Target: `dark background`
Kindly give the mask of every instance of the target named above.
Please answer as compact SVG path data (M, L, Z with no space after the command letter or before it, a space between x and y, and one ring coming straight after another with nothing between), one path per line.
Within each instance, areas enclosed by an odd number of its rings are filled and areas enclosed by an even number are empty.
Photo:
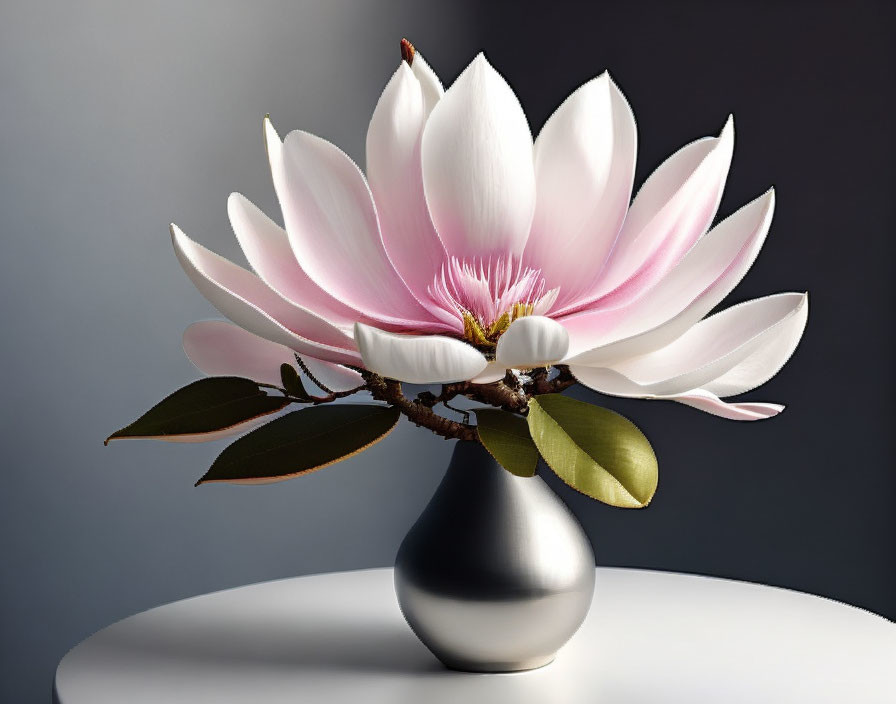
M812 307L806 336L788 367L749 398L788 404L782 416L759 424L724 421L676 404L600 399L641 425L661 458L660 488L645 511L612 510L552 482L587 527L601 564L649 567L737 578L817 593L896 618L896 471L893 460L893 311L895 14L890 3L739 3L217 2L3 2L0 10L0 197L4 251L0 260L3 480L0 492L0 701L46 701L56 664L69 647L110 622L166 601L255 581L312 572L389 565L398 544L439 480L451 446L407 424L365 454L293 482L265 487L191 486L222 446L125 443L104 449L100 440L170 391L197 377L180 349L180 333L191 321L216 315L183 275L169 247L168 221L227 257L243 260L226 222L225 196L238 189L278 218L260 136L260 118L269 111L281 134L299 127L333 140L362 164L366 121L398 58L398 38L412 39L448 84L480 48L520 95L534 132L573 88L608 68L632 104L639 126L638 182L680 145L720 129L730 111L737 118L735 155L721 217L775 184L778 205L770 236L756 264L726 304L784 290L810 290Z

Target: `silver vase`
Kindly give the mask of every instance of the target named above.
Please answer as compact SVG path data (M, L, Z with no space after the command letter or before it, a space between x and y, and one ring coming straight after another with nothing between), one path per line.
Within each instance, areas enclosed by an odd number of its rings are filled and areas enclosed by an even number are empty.
M445 476L435 494L400 546L395 565L395 587L401 610L416 635L447 667L464 671L503 672L526 670L547 665L584 620L594 595L595 559L588 539L575 517L540 477L520 478L505 471L478 442L458 442Z

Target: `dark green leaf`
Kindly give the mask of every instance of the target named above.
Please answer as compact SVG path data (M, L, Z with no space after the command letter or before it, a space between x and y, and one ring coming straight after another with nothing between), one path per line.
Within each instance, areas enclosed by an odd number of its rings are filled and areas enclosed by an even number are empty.
M300 377L296 369L289 364L285 363L280 366L281 379L285 390L292 396L305 400L311 400L310 396L304 387Z
M175 437L182 440L202 440L202 436L233 427L256 418L276 412L285 407L290 402L283 397L266 395L254 381L237 377L209 377L192 383L171 394L131 424L112 434L104 443L121 438L158 438Z
M506 469L516 476L529 477L534 476L538 459L538 451L530 436L526 420L519 416L503 410L491 408L476 409L477 429L480 440L489 453Z
M534 397L529 404L528 423L532 438L545 461L557 475L576 490L610 505L627 508L640 508L647 505L655 493L658 473L657 461L649 441L637 427L624 417L612 411L556 394L548 394Z
M269 423L239 439L223 451L197 485L208 482L226 482L246 484L266 483L288 479L329 465L356 454L385 437L396 424L400 416L399 411L392 407L372 405L336 404L308 408L291 413Z

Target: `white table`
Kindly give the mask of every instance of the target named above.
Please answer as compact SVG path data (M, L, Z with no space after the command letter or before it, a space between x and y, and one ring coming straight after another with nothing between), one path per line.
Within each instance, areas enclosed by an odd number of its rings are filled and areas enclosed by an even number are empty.
M524 674L468 675L444 669L415 638L400 615L392 589L392 571L384 569L328 574L263 583L192 598L135 615L102 630L73 649L60 661L54 691L60 704L295 703L301 702L422 704L500 704L757 703L793 702L851 704L896 703L896 624L854 607L796 592L727 580L641 570L598 568L595 603L585 624L550 666Z

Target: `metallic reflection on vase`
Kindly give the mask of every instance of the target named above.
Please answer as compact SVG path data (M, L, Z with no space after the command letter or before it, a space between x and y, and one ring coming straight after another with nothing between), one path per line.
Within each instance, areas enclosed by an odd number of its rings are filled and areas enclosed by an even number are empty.
M448 667L465 671L502 672L532 669L548 664L581 624L592 601L596 564L589 540L570 510L539 477L521 478L508 473L477 443L458 441L445 477L425 510L406 537L399 550L395 567L395 589L404 617L421 641Z

